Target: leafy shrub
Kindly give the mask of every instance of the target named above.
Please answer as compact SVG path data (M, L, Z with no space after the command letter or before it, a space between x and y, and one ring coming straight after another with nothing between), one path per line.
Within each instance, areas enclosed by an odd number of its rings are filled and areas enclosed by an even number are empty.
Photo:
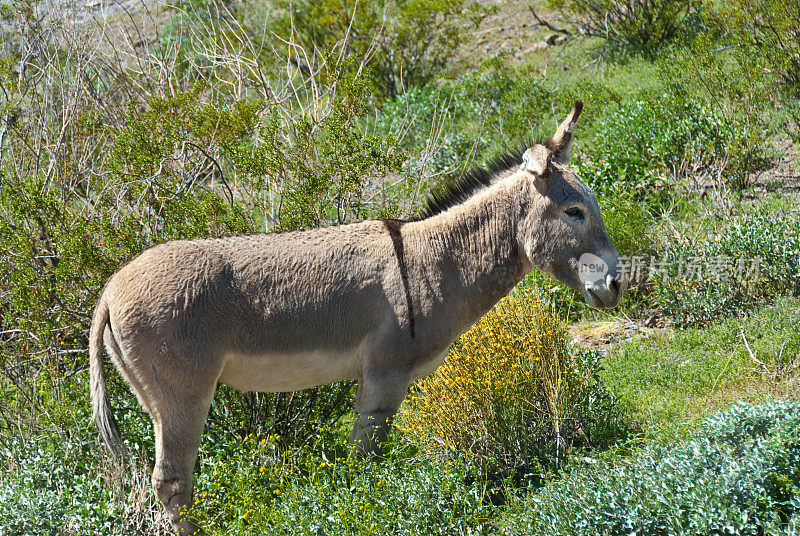
M283 449L288 449L309 443L328 428L340 423L345 416L350 413L352 399L355 392L355 381L343 381L299 391L278 393L242 393L225 386L218 387L207 422L211 434L240 437L246 434L258 434L276 436L280 438L279 446Z
M319 123L307 120L299 120L290 139L282 136L276 127L274 114L264 133L265 145L268 155L263 161L265 177L255 183L256 190L263 190L278 177L287 177L282 186L283 206L270 207L277 215L278 229L292 229L342 223L378 216L396 217L398 213L398 192L393 192L384 187L385 177L391 173L406 177L401 174L405 154L392 137L364 132L359 126L359 119L366 111L363 99L364 86L359 82L350 87L345 96L334 106L331 114ZM369 196L380 201L367 202ZM413 183L405 186L413 189Z
M460 0L382 0L374 2L352 3L342 0L308 1L283 0L276 5L286 11L284 17L273 23L275 32L288 42L296 40L310 53L320 50L355 58L354 66L364 61L377 91L382 98L395 98L413 87L423 87L443 68L464 38L463 30L469 21L476 22L488 13L489 9L476 2L465 6Z
M593 535L726 534L732 535L793 534L800 528L800 452L797 447L800 436L800 404L777 401L760 406L741 404L712 416L689 442L668 446L653 445L647 446L629 460L603 461L589 467L577 467L569 474L552 482L525 502L519 511L507 517L503 524L505 534Z
M474 142L465 136L462 128L468 117L478 113L478 106L467 92L461 91L449 84L442 84L435 87L420 88L414 87L385 105L378 119L377 128L386 133L397 133L402 135L402 144L406 147L429 167L436 172L448 170L459 164L470 151Z
M145 108L131 112L114 140L107 166L119 175L140 179L142 186L131 186L129 195L135 196L150 189L155 180L165 189L181 191L187 181L216 184L215 194L226 198L234 210L243 205L260 212L267 221L251 222L261 228L285 230L348 222L373 215L376 207L364 204L365 180L400 170L403 155L390 137L365 133L358 126L357 119L365 113L364 88L360 82L341 80L339 97L332 102L330 113L318 121L302 117L287 125L283 123L277 108L259 101L207 102L199 101L200 87L173 97L153 97ZM225 177L227 171L231 183L235 178L242 189L238 205L234 202L232 190ZM271 197L264 198L264 190L272 190ZM281 202L276 203L273 196L280 198Z
M488 128L492 134L493 143L488 152L490 157L522 141L529 142L537 138L551 135L553 130L548 121L555 115L559 119L571 110L572 102L567 102L565 107L560 106L562 102L556 102L554 90L547 87L545 79L523 71L514 71L499 62L487 65L487 70L465 78L461 84L462 90L473 96L478 110L482 110L484 115L477 115L481 122L472 127L480 133Z
M724 117L729 126L724 132L734 131L736 135L728 141L726 178L737 188L747 187L748 174L766 167L768 154L771 148L765 135L775 132L774 118L780 114L797 112L792 99L781 99L781 91L775 91L775 79L768 74L773 68L766 63L761 50L733 37L737 33L727 26L728 15L717 16L708 3L699 18L699 28L695 35L657 63L661 82L677 101L701 101L718 116ZM735 20L743 15L739 13L730 19Z
M744 133L738 131L727 118L717 113L711 108L699 102L675 102L664 96L626 102L611 109L595 122L593 139L582 147L587 156L576 163L583 179L601 194L621 197L630 196L657 202L666 202L672 185L671 178L684 166L720 168L720 172L731 174L742 170L735 167L728 156Z
M98 462L93 454L96 444L82 433L68 439L54 434L53 438L41 438L36 442L27 443L20 438L16 438L0 446L0 501L4 505L0 512L0 532L13 535L52 534L100 534L112 536L129 534L154 535L171 534L170 529L161 515L161 506L150 488L148 469L137 459L123 469Z
M718 318L739 314L770 298L783 294L800 295L800 223L790 217L774 217L762 211L729 226L722 234L697 242L684 238L677 241L662 255L661 264L666 269L656 272L651 295L652 303L671 317L677 326L704 325ZM690 263L697 267L694 271L690 269Z
M600 427L594 426L609 416L604 414L612 406L598 378L599 354L591 352L574 355L567 345L565 325L550 304L535 291L521 291L513 297L504 298L453 345L444 363L435 373L419 382L409 395L401 421L402 429L406 432L466 453L484 462L497 462L506 467L557 463L566 446L600 442L607 438L595 437L594 431L605 426L601 435L611 429L606 421Z
M421 457L413 445L406 443L391 445L388 454L379 462L359 462L346 458L345 434L330 430L330 436L323 442L281 455L275 437L252 435L235 443L216 443L201 452L201 473L197 481L194 506L191 513L213 534L309 534L418 535L487 534L491 532L490 520L497 512L487 500L486 482L476 477L474 470L462 461L432 457Z
M647 0L548 0L549 7L562 11L585 35L602 37L611 45L617 47L630 47L652 54L662 45L674 38L680 32L682 19L688 14L693 4L692 0L665 0L661 1Z
M800 6L795 2L782 2L775 0L762 0L755 2L746 2L742 0L735 0L716 6L712 4L708 6L710 25L715 25L721 30L731 32L736 40L745 47L749 53L756 54L765 67L764 72L775 78L789 95L796 97L800 94Z
M602 197L598 199L601 209L604 224L611 240L620 255L634 255L646 253L651 250L654 245L650 236L651 229L653 225L653 218L646 206L639 202L631 195L619 195L612 197Z
M461 172L473 159L488 160L520 142L533 140L542 130L542 120L553 112L553 92L544 86L543 80L491 66L455 80L448 80L422 88L413 88L384 106L378 120L377 126L380 131L397 136L413 156L410 163L424 166L436 173L443 172L451 176Z
M780 2L773 0L750 2L737 0L723 3L705 2L700 18L700 32L673 60L664 62L667 81L695 96L698 92L709 94L711 101L727 107L750 125L752 143L757 143L765 131L773 132L786 126L790 135L797 139L800 113L796 98L800 95L800 49L798 38L800 34L800 6L795 2Z

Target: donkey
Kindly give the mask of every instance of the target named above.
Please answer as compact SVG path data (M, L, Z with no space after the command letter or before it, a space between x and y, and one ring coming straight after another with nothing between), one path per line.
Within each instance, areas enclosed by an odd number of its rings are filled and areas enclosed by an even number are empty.
M502 157L485 169L472 170L445 193L432 196L422 217L414 221L378 220L292 232L166 242L149 248L118 270L107 282L95 310L90 333L90 369L94 416L104 442L114 451L122 444L108 399L102 362L103 346L154 422L156 457L151 483L179 532L194 533L198 528L182 512L191 503L193 469L204 424L218 382L243 391L276 392L298 390L340 380L358 379L351 444L357 456L377 455L410 383L431 373L440 365L449 346L536 266L583 294L592 307L612 307L618 303L627 285L617 252L606 232L596 198L586 184L568 169L575 125L583 105L579 100L551 139Z

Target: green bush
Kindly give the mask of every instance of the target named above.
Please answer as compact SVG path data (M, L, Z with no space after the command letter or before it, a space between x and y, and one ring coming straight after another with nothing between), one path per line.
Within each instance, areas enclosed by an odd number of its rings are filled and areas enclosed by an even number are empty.
M722 174L740 171L732 166L728 155L739 147L738 142L743 135L728 119L701 102L677 102L663 95L629 101L612 108L593 123L590 140L580 146L586 157L578 160L576 165L583 179L599 193L617 197L632 196L639 200L645 200L662 204L667 202L674 189L674 178L682 167L718 168Z
M601 37L614 47L628 47L652 54L679 34L682 20L690 11L694 3L692 0L664 0L660 1L644 0L548 0L548 6L561 12L587 36Z
M397 134L402 138L402 143L415 155L412 164L424 164L436 172L449 170L461 163L470 152L474 143L483 144L485 140L471 140L465 135L463 127L468 126L469 118L479 113L478 107L467 91L461 91L452 84L443 84L424 88L413 87L400 96L385 105L378 119L377 128L386 133Z
M683 238L672 244L661 257L660 264L665 269L657 271L653 280L651 296L652 303L672 319L680 327L697 324L705 325L720 317L738 315L778 295L800 295L800 224L797 219L787 215L773 216L761 211L731 225L720 234L706 239L694 240Z
M796 140L800 123L800 110L797 99L800 93L800 6L795 2L782 2L774 0L760 0L753 2L735 0L721 3L706 1L702 13L702 31L691 43L685 54L669 72L671 80L677 80L691 93L704 92L718 94L712 98L737 110L738 115L746 117L754 133L752 137L755 143L764 130L771 132L785 128Z
M354 67L363 61L380 100L395 98L413 87L423 87L441 71L465 37L464 30L469 21L477 22L491 10L478 3L470 3L466 6L459 0L382 0L374 2L352 3L342 0L311 1L307 0L281 0L276 7L285 10L285 16L272 23L273 29L285 42L298 42L309 56L318 50L329 51L333 58L340 55L355 58ZM306 58L298 57L297 62L303 62ZM291 53L300 56L294 49Z
M575 467L571 473L556 479L523 503L518 511L504 518L503 529L504 534L593 535L676 535L721 534L730 535L795 534L800 527L800 451L797 447L800 437L800 407L797 403L776 401L760 406L741 404L712 416L690 441L678 445L664 446L656 445L646 446L629 460L602 461L587 467Z
M446 179L460 174L468 163L486 161L517 146L521 141L530 142L540 133L552 134L551 125L541 125L552 114L554 95L551 89L546 88L542 79L522 73L510 72L502 66L491 65L456 80L447 80L421 88L413 88L384 106L377 122L379 131L398 137L412 155L409 166L422 166L434 173L446 172Z
M106 166L126 182L132 177L139 180L127 192L130 197L140 196L153 188L153 184L168 191L180 191L195 184L227 201L233 211L251 210L249 224L256 228L287 230L360 220L380 212L393 213L391 194L383 196L389 201L380 207L364 204L365 182L369 177L400 171L403 155L390 136L365 133L357 122L366 111L363 84L358 80L340 80L338 98L332 102L330 113L319 121L301 116L287 125L278 108L256 100L204 102L200 86L172 97L153 97L144 109L131 110L124 125L115 136ZM231 183L240 185L239 199L234 201ZM167 219L171 211L156 210ZM159 241L179 236L159 236ZM265 190L272 190L272 196L265 198ZM204 235L222 234L211 230ZM259 212L264 221L255 220Z
M764 142L793 119L796 128L800 116L795 96L797 73L792 74L792 62L796 63L797 40L793 38L798 28L796 4L766 1L746 2L737 0L733 2L704 2L702 10L693 16L694 27L684 41L674 47L670 54L657 62L660 81L676 99L702 101L728 122L739 133L727 152L732 172L727 180L740 188L748 186L749 173L766 167L771 145Z
M364 85L358 80L349 85L342 81L344 95L335 104L330 115L318 123L304 119L298 120L289 139L279 131L277 114L272 115L263 131L264 147L258 152L263 168L262 175L253 185L257 192L277 186L282 195L283 203L275 208L274 200L269 208L275 215L278 230L315 227L361 220L373 217L398 217L405 192L417 186L413 180L405 181L394 191L385 187L386 177L391 174L402 177L405 153L392 136L362 131L360 121L367 110L364 100ZM379 192L370 203L365 199ZM278 178L285 178L282 185Z
M613 197L606 197L600 196L598 200L600 205L604 224L610 238L620 255L638 255L648 253L654 246L653 241L650 235L654 219L647 206L637 201L633 195L618 195Z
M800 95L800 5L796 2L783 2L775 0L760 0L753 2L736 0L717 5L709 3L707 7L709 14L709 26L715 26L718 31L729 31L733 38L750 53L756 55L764 67L764 74L777 81L787 94L796 98Z

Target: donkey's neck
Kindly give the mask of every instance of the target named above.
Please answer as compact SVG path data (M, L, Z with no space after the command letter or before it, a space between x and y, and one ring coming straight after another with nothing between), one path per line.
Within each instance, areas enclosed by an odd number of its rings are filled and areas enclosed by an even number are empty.
M421 286L436 295L431 297L444 306L455 308L463 313L465 321L474 322L512 289L531 268L520 253L517 238L517 223L519 216L518 196L508 184L501 184L479 193L467 201L431 218L414 224L408 233L421 264L417 272L423 279Z

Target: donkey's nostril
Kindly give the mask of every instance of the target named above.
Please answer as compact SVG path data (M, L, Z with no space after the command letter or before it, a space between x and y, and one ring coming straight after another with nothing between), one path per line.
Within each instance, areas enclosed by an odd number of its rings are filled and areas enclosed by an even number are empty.
M612 278L609 284L611 288L615 293L619 293L620 289L620 285L617 279L616 278Z

